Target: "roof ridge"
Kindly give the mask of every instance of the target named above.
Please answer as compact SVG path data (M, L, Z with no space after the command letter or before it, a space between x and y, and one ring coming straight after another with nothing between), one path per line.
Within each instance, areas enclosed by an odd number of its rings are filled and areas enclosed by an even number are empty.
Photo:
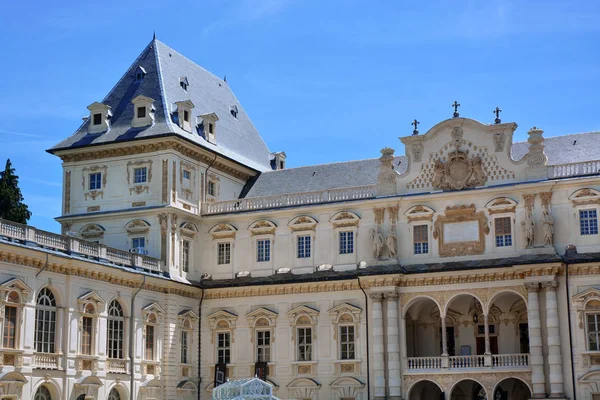
M284 170L274 170L266 171L265 173L277 172L303 168L319 167L337 164L344 164L360 162L366 161L370 161L379 160L379 157L375 157L371 158L359 159L354 160L340 161L330 162L328 163L314 164L282 169ZM397 158L399 157L406 158L406 155L396 155L393 157Z
M155 59L157 70L158 82L163 104L163 111L165 119L165 122L170 129L174 131L174 127L171 122L170 113L170 108L167 99L166 92L163 81L161 66L158 47L155 44L154 48L155 54ZM154 37L152 43L159 41Z

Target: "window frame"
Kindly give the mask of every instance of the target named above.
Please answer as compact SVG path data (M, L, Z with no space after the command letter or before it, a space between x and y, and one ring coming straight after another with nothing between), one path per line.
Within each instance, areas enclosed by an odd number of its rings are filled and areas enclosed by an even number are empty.
M147 241L145 236L134 236L130 238L131 242L131 248L135 248L136 249L140 248L146 250L146 243ZM139 241L142 241L144 245L142 246L136 246L136 241L137 241L139 245Z
M158 325L158 315L153 312L149 312L145 318L143 336L143 360L152 362L156 361L158 350L157 352ZM152 353L149 358L149 349ZM149 336L149 330L152 333Z
M134 167L133 170L133 177L134 175L133 183L137 185L138 184L148 183L148 168L145 166L140 166L138 167ZM140 174L137 173L140 172Z
M36 298L35 326L34 333L34 351L38 353L54 354L57 353L57 342L56 344L57 337L56 332L58 312L57 311L57 301L56 297L51 289L47 287L42 287ZM54 303L53 305L41 304L42 296L46 297L50 303ZM40 324L42 328L40 331ZM50 297L47 293L51 295Z
M113 299L109 304L107 314L106 337L107 342L106 349L106 354L108 359L122 360L126 360L126 326L125 322L126 318L123 306L117 299ZM117 304L120 311L120 315L111 315L113 304ZM115 333L120 333L120 337L115 337ZM112 357L116 353L118 357Z
M583 207L578 207L577 212L577 217L578 221L579 229L578 229L580 237L594 237L599 234L598 217L598 207L589 207L581 206ZM592 225L588 224L587 230L591 233L583 233L583 227L582 222L583 224L582 213L586 212L588 213L592 212L595 214L594 219L586 216L585 220L590 221L595 221L595 232L591 232L592 230Z
M585 335L586 347L587 351L594 352L600 352L600 311L589 311L585 313ZM596 327L597 331L590 332L589 327L589 316L594 316L596 321L595 322ZM593 333L596 337L596 349L591 349L590 336Z
M296 235L296 258L302 260L307 259L311 259L313 251L312 252L313 242L313 235L306 233Z
M4 304L3 316L2 343L2 348L7 349L15 350L19 349L20 343L19 337L20 335L20 308L18 303L8 302ZM10 314L14 313L14 317L9 314L8 309L12 310ZM13 324L9 324L9 320L13 320Z
M424 223L416 223L412 225L412 252L413 256L425 256L430 254L431 252L430 228L430 224ZM417 242L417 231L422 229L425 231L426 241L421 240ZM417 245L420 244L421 248L426 245L426 251L417 252Z
M338 233L338 254L341 256L345 256L355 254L356 249L355 246L356 241L355 234L354 230L340 230ZM344 236L345 242L344 251L342 251L342 242ZM352 247L351 251L348 250L348 247ZM348 241L348 235L352 239Z
M102 188L102 172L100 171L94 171L96 172L92 172L88 173L88 190L90 191L94 191L101 190ZM94 179L97 177L99 179Z
M94 126L98 126L102 125L102 113L93 113L92 116L92 125Z
M233 253L232 248L233 250L233 244L231 240L221 240L216 242L216 266L225 266L232 265ZM223 261L224 262L220 262L221 259L220 254L220 247L221 245L228 248L228 258L225 256L226 252L224 252Z
M182 272L189 273L190 271L190 261L192 253L192 250L191 241L187 239L182 239L181 242L181 264Z
M138 119L142 119L147 117L147 106L136 106L136 118Z
M339 342L339 352L340 360L349 361L358 359L356 357L356 323L344 323L343 324L339 324L338 329L339 339L338 344ZM343 336L342 329L349 329L350 327L352 330L352 341L347 340L345 341L343 340ZM344 350L343 348L345 344L347 346L352 345L352 353L353 357L344 357ZM346 352L348 353L351 351L347 348ZM348 336L348 333L345 335Z
M255 358L256 362L272 362L272 358L271 354L272 350L272 331L270 327L255 328ZM262 337L263 342L261 345L260 340L261 338L259 337L262 333ZM261 349L263 353L261 360ZM269 343L265 344L266 340ZM267 354L267 357L264 355Z
M514 233L515 231L514 226L515 228L514 214L501 214L494 216L494 236L493 234L494 246L495 248L500 250L509 249L513 249L515 245L515 238ZM506 218L509 222L509 232L498 236L498 220L506 220ZM499 236L504 236L504 245L499 245L498 240ZM506 244L507 236L511 243Z
M261 237L256 239L255 245L256 257L255 259L257 263L268 263L272 261L272 239L269 237Z
M231 353L232 335L230 330L217 330L215 333L216 338L215 355L216 363L231 364L231 358L232 360ZM228 340L226 346L220 346L220 335L227 335ZM228 352L223 354L223 359L221 358L220 351L226 351Z

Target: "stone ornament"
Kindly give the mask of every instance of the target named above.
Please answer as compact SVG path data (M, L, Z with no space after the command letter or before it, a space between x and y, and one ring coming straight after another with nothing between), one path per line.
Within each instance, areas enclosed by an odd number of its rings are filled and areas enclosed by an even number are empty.
M461 190L465 188L472 188L478 186L482 186L487 182L487 178L483 170L483 163L481 157L477 156L471 159L468 159L467 153L459 150L448 153L448 161L444 162L439 159L435 161L433 185L435 189L448 190Z
M421 162L422 160L422 156L424 149L424 147L422 143L416 143L411 146L414 162Z
M372 249L373 259L377 260L381 258L382 253L384 245L384 240L383 235L377 232L377 230L371 227L370 231L370 235L372 242Z
M386 237L385 243L388 250L389 258L396 258L397 256L397 241L395 233L391 230Z
M533 220L531 212L527 212L525 221L522 221L522 225L524 230L524 234L526 242L526 248L533 248L535 240L535 224Z
M504 152L506 134L502 131L499 132L495 132L493 135L494 148L495 152Z
M538 167L545 166L548 160L547 156L544 150L545 147L543 143L544 142L543 131L535 126L528 132L529 136L528 140L529 144L529 151L527 155L527 164L531 167Z

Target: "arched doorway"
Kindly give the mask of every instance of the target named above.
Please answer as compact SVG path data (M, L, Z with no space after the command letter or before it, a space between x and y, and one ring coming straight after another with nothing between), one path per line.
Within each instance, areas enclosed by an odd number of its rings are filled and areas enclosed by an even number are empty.
M497 384L494 390L494 396L492 400L526 400L530 399L532 395L528 385L519 379L515 378L508 378L503 380Z
M51 394L49 390L46 386L42 385L37 390L34 397L34 400L52 400L52 398Z
M410 389L408 396L408 400L445 400L444 394L440 388L437 384L431 381L427 380L423 380L414 384Z
M440 309L437 303L429 297L419 297L408 303L404 313L406 322L406 339L407 357L409 357L409 369L423 369L435 367L439 368L439 366L421 365L423 361L417 358L430 357L438 357L441 355L440 334Z
M477 382L473 380L468 379L458 382L451 390L449 400L488 400L486 390Z

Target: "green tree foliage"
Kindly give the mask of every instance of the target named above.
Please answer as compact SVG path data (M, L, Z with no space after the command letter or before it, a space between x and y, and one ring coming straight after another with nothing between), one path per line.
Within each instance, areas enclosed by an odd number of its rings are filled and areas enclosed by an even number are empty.
M18 177L15 173L15 169L12 166L10 159L8 158L4 171L0 172L0 218L5 219L19 223L26 224L31 215L27 205L23 203L24 198L18 185Z

